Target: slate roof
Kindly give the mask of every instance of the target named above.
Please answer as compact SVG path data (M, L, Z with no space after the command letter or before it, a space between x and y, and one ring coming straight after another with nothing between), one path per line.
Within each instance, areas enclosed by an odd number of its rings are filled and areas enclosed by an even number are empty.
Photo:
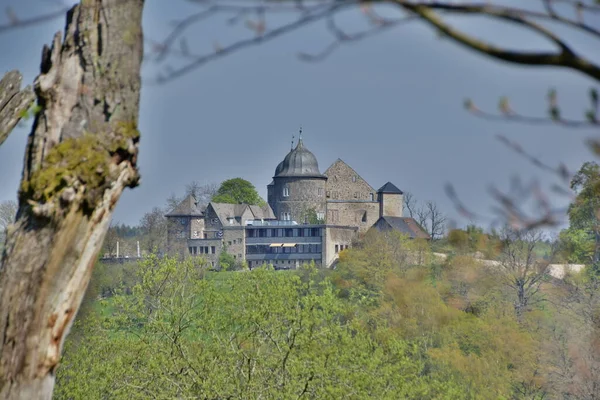
M254 205L249 206L256 220L257 219L276 219L274 213L271 208L267 203L266 205L262 207Z
M412 238L419 238L430 239L430 237L420 226L413 218L405 217L398 217L384 216L379 219L382 220L392 229L408 235ZM379 221L375 224L378 228L381 226Z
M193 195L189 195L181 202L170 212L165 216L167 217L190 216L204 216L203 210L200 209L197 204L197 201Z
M403 194L403 193L400 189L390 182L387 182L386 184L381 187L378 191L378 193L393 194Z
M210 205L217 215L222 225L227 226L231 226L228 220L231 218L235 219L235 225L241 225L241 218L245 211L249 210L252 215L251 219L275 219L274 213L268 204L263 207L257 206L255 205L239 204L217 203L211 202Z
M281 177L306 177L321 178L325 179L326 177L320 173L317 160L313 153L311 152L304 146L302 138L300 138L295 148L287 154L282 162L277 167L275 173L274 178Z

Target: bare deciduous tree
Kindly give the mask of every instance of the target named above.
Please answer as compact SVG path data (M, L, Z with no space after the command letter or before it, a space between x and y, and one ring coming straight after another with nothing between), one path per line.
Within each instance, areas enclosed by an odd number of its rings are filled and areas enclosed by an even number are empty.
M492 271L498 275L507 288L511 289L514 299L513 303L516 316L519 320L528 309L537 302L541 301L540 290L544 279L548 277L550 260L537 260L535 251L544 238L540 230L518 230L505 226L500 233L503 248L497 265L491 266Z
M193 181L187 184L185 189L186 195L190 194L194 196L197 202L197 206L201 208L205 207L217 193L219 185L215 183L202 184L197 181Z
M442 236L445 232L447 219L445 215L438 207L436 203L432 201L428 201L425 205L425 212L427 219L427 225L429 230L429 234L432 240L434 240Z
M165 251L167 240L167 221L165 217L165 210L155 207L149 212L145 213L140 222L140 226L142 230L142 241L144 249L149 253L160 252Z
M409 192L405 192L404 195L404 201L403 205L404 209L404 214L411 218L415 218L416 214L416 209L417 207L416 200L413 195L413 194Z

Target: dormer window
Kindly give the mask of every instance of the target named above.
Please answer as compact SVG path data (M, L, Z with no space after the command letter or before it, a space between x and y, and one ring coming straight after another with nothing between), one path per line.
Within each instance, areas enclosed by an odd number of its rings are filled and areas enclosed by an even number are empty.
M289 197L289 187L287 186L286 185L283 189L283 197Z

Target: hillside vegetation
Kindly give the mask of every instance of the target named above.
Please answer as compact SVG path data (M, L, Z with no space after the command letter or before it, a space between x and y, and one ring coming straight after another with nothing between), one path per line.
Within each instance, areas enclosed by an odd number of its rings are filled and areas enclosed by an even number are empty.
M150 255L137 265L98 265L57 374L56 399L160 399L183 398L216 399L236 398L297 399L498 399L597 398L600 361L597 318L599 307L595 276L587 270L558 282L544 274L531 289L525 305L509 269L490 270L459 250L442 263L432 256L428 243L411 241L400 235L369 234L357 247L342 252L336 270L319 270L309 264L296 271L275 271L268 266L246 272L208 272L199 257L182 261ZM510 247L513 257L528 257L527 240L498 247L500 260Z

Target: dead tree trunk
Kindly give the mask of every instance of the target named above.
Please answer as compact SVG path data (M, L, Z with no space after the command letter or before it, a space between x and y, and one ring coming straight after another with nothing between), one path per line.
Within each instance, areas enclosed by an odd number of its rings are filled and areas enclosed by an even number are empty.
M17 71L9 71L0 81L0 145L4 142L14 127L20 120L22 115L28 108L34 99L34 94L29 86L22 90L20 89L22 78L21 74Z
M54 383L54 373L59 361L64 340L81 302L116 203L125 187L134 187L139 179L136 164L139 136L137 128L143 49L141 22L144 0L84 0L68 13L64 37L59 33L55 36L51 48L45 47L42 55L41 72L35 82L35 91L40 111L37 115L27 144L24 169L19 194L19 209L15 223L8 229L6 245L0 266L0 399L51 399Z

